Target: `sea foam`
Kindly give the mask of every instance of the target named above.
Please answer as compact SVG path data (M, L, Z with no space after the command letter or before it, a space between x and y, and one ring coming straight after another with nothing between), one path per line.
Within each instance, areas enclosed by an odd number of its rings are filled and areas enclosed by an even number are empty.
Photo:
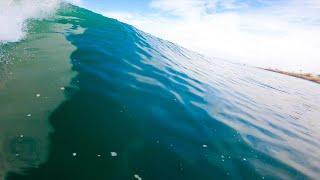
M15 42L20 40L24 38L26 34L27 30L27 26L26 24L27 20L32 19L41 19L47 17L56 11L60 3L60 0L0 0L0 22L1 26L0 31L0 42Z

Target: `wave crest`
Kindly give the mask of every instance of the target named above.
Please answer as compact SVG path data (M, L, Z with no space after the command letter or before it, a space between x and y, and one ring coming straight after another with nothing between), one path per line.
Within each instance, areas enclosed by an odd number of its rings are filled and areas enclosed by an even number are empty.
M60 0L0 0L0 24L4 25L0 31L0 42L15 42L20 40L24 38L27 31L26 21L30 19L41 19L46 17L54 13L60 3Z

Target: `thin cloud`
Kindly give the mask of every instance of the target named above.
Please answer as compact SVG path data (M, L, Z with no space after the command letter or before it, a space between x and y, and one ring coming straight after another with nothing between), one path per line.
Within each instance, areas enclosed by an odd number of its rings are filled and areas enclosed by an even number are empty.
M108 12L104 13L106 16L118 18L120 20L134 25L143 30L152 34L179 44L186 47L200 52L210 56L219 57L241 63L249 64L254 66L280 68L280 69L296 71L320 72L320 27L320 2L316 0L296 1L272 1L260 0L253 4L252 1L241 1L230 0L226 1L216 0L179 0L175 1L167 0L153 0L150 4L150 8L154 9L153 13L145 14L132 14L129 12Z

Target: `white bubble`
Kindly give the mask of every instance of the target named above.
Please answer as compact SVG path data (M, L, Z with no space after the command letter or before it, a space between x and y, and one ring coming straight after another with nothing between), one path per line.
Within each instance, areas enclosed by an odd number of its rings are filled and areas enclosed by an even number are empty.
M112 157L116 157L118 154L115 152L110 152L110 153Z
M138 174L134 174L134 178L135 178L139 180L143 180L142 179Z
M204 148L207 148L209 146L205 144L201 146Z

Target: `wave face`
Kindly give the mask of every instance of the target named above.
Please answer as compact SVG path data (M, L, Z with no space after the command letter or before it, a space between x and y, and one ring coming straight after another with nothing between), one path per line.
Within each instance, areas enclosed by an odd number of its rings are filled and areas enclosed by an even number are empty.
M23 42L5 44L1 47L0 66L0 105L0 123L7 137L0 149L0 173L9 180L26 179L40 180L49 179L142 179L276 179L306 179L320 177L320 87L314 83L216 59L210 59L169 42L157 38L140 31L131 26L71 5L65 5L57 11L55 16L45 20L33 20L29 25L29 34Z

